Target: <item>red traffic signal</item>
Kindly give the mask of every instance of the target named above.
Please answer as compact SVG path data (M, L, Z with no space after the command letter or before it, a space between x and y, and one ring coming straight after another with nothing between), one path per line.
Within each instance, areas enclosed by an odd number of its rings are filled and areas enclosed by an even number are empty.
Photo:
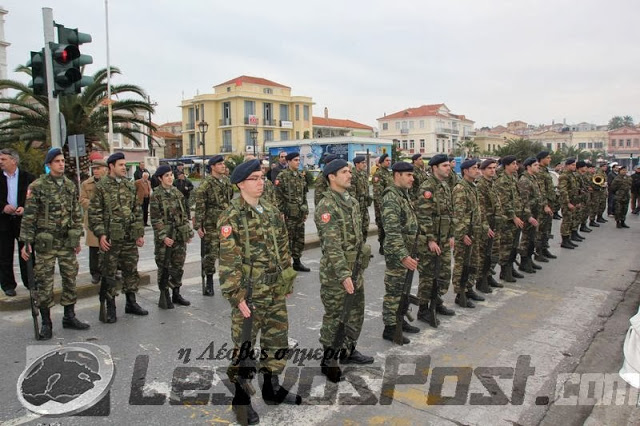
M52 47L52 57L58 64L63 65L68 64L79 57L80 53L78 47L74 45L65 45L55 44Z

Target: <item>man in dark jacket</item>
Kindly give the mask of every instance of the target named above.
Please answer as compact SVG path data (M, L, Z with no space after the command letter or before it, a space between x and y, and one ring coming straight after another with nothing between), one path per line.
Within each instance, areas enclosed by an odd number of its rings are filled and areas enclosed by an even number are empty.
M632 214L638 215L640 212L640 164L635 166L635 171L633 175L631 175L632 182L631 187L631 206Z
M177 178L173 184L184 196L185 204L187 215L190 219L190 194L194 187L193 183L187 178L183 172L177 171Z

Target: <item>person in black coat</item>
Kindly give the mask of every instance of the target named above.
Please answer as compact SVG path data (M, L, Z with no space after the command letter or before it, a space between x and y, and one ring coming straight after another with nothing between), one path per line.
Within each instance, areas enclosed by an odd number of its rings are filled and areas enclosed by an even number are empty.
M14 149L1 149L0 154L0 167L2 171L0 177L0 286L7 296L15 296L17 285L13 270L15 242L20 236L20 226L25 204L28 188L35 177L29 173L18 168L19 156ZM26 288L28 283L26 262L18 255L22 281ZM19 251L22 250L23 244L18 240Z
M137 180L142 179L142 176L144 172L150 173L149 174L150 177L151 175L151 174L148 169L145 168L145 164L142 160L139 164L139 165L134 173L134 181Z

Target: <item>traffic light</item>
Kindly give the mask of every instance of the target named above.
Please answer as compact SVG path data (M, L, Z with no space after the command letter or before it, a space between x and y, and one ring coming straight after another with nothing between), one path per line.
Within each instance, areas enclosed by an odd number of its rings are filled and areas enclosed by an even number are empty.
M29 83L29 87L31 87L35 95L40 96L47 96L46 66L45 61L44 48L39 52L30 52L31 58L27 65L27 66L31 68L32 81Z
M92 57L88 55L81 55L79 48L80 44L91 42L91 37L89 34L81 33L76 29L66 28L60 24L56 24L58 31L58 43L50 43L53 63L54 85L55 86L54 95L63 94L73 94L80 93L82 87L89 85L93 82L92 77L82 77L82 66L93 63Z

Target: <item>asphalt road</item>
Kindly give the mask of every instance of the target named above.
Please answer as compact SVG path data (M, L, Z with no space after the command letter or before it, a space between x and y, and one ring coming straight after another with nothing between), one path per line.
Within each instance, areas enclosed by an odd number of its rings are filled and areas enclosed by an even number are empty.
M450 424L533 425L543 423L550 412L555 420L544 424L572 424L585 416L558 405L556 382L580 367L597 334L613 319L622 295L628 293L639 272L640 222L637 216L629 216L630 230L617 230L611 221L589 235L577 250L560 250L558 237L559 221L554 221L555 238L551 250L560 257L536 273L496 291L474 309L461 309L454 305L451 287L444 302L457 311L455 317L443 318L438 330L416 321L422 332L410 336L412 343L401 347L381 339L384 259L376 254L365 274L366 298L365 321L358 348L364 353L375 356L375 363L365 368L349 367L347 381L329 386L319 374L318 361L302 360L303 367L289 360L288 371L298 392L306 396L307 405L268 407L256 396L254 405L265 425L361 424L378 425ZM99 323L96 298L79 301L76 311L80 318L91 323L91 330L78 332L60 328L62 308L53 308L54 338L47 345L84 341L109 346L117 372L110 393L110 414L106 417L37 418L21 406L16 396L16 382L26 363L26 354L31 345L42 345L32 340L31 317L27 311L2 313L0 361L0 420L9 424L57 424L70 425L103 424L224 424L236 421L225 395L231 395L224 385L226 359L213 359L225 343L229 346L230 306L217 291L215 298L200 296L199 265L188 264L183 294L192 301L192 307L163 311L157 308L158 291L151 285L140 290L139 302L151 311L148 317L135 317L124 314L122 297L118 302L118 323L111 325ZM290 345L316 350L323 311L319 296L319 248L306 251L302 259L313 271L298 277L293 295L288 299ZM621 348L610 345L585 372L618 373ZM182 397L201 398L200 405L181 405L179 388L201 389L184 393ZM367 239L377 254L377 241L373 236ZM213 342L213 355L206 349Z

